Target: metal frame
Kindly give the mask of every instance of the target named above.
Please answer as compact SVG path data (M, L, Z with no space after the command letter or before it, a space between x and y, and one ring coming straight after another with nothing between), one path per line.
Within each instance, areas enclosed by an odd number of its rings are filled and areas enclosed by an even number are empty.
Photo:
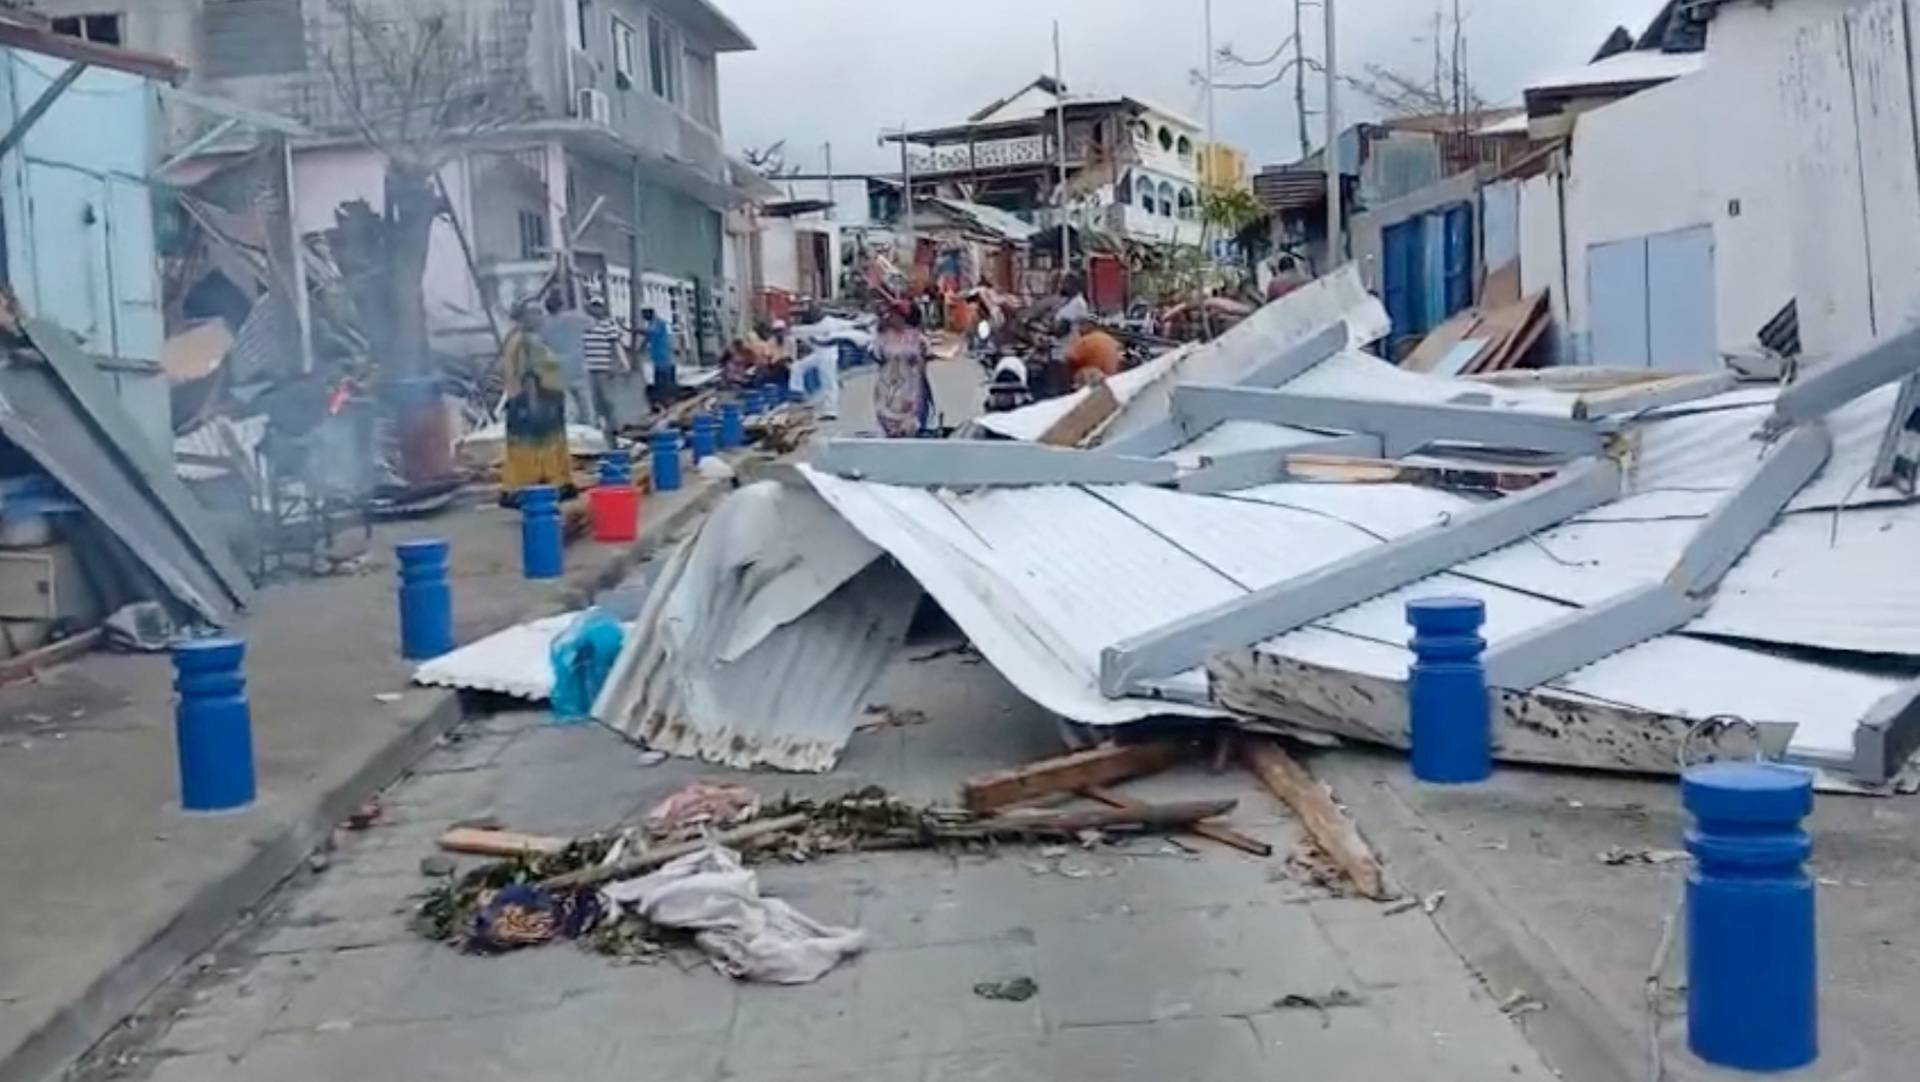
M1291 446L1253 450L1203 458L1200 467L1181 475L1176 487L1185 493L1208 494L1232 491L1286 481L1292 476L1288 466L1289 456L1307 454L1336 455L1375 458L1381 455L1382 443L1379 437L1369 434L1351 434L1328 437Z
M1853 356L1807 368L1798 380L1778 394L1769 426L1775 430L1783 430L1796 424L1817 419L1883 385L1920 373L1920 325L1911 325L1901 331L1870 346Z
M1449 441L1585 456L1597 455L1604 449L1607 431L1591 421L1467 405L1396 402L1203 384L1176 386L1173 395L1174 416L1190 431L1230 420L1252 420L1303 427L1373 433L1383 438L1385 457L1396 458L1434 442Z
M1182 426L1168 417L1136 432L1099 445L1096 450L1101 453L1151 458L1171 452L1187 442L1192 438Z
M0 139L0 158L14 149L38 123L56 102L90 66L88 62L75 60L71 62L35 99Z
M1012 441L990 440L943 440L833 439L823 445L813 465L824 472L875 483L921 487L1025 486L1067 484L1128 484L1173 485L1179 471L1173 462Z
M1831 453L1831 440L1824 426L1815 424L1796 427L1747 473L1738 486L1726 494L1697 529L1665 580L1641 586L1498 643L1485 656L1488 685L1518 691L1530 690L1615 653L1681 627L1705 612L1720 581L1774 522L1794 496L1823 468Z
M1920 376L1909 376L1904 382L1892 416L1882 437L1870 482L1873 487L1895 487L1910 497L1915 494L1915 479L1910 475L1903 478L1897 466L1903 457L1911 457L1920 450L1920 436L1908 427L1909 419L1920 413ZM1905 447L1914 449L1903 454Z
M1877 783L1889 781L1903 769L1910 756L1920 748L1920 681L1912 681L1879 700L1859 722L1854 733L1854 757L1850 772L1864 780Z
M1581 419L1634 414L1649 410L1677 405L1722 394L1736 387L1739 379L1733 372L1723 371L1651 381L1638 385L1586 392L1580 395L1574 406L1574 418Z
M1278 358L1257 367L1236 383L1241 386L1270 389L1282 387L1349 346L1350 334L1346 321L1342 318L1331 326L1285 352Z
M177 151L154 168L153 173L158 176L195 157L231 133L243 123L239 118L227 117Z
M1571 467L1556 478L1524 492L1475 507L1446 522L1397 539L1120 642L1102 651L1101 688L1109 696L1125 695L1143 682L1168 677L1201 664L1216 654L1268 639L1521 539L1616 498L1621 491L1621 469L1611 460L1594 459Z

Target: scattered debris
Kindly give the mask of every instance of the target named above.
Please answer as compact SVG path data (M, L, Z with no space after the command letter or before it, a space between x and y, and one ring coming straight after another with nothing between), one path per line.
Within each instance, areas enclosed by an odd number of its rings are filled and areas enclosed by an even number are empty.
M650 749L641 753L638 758L639 764L644 767L651 767L656 766L670 758L669 754L663 751Z
M1384 906L1381 911L1383 916L1393 916L1412 911L1421 906L1421 899L1409 896L1398 899Z
M1518 1017L1528 1014L1541 1012L1547 1009L1545 1004L1522 989L1516 989L1498 1003L1500 1011L1509 1017Z
M1275 741L1251 739L1242 742L1241 749L1245 762L1262 783L1297 815L1310 838L1350 879L1362 896L1382 901L1388 895L1380 863L1345 812L1335 802L1329 788L1315 778Z
M447 878L455 874L459 867L453 857L442 854L430 854L421 858L419 867L422 875L434 878Z
M374 694L375 701L385 705L391 705L396 704L402 701L404 697L403 693L395 692L383 692Z
M1295 993L1286 995L1274 1001L1274 1007L1281 1009L1310 1009L1320 1013L1322 1029L1331 1028L1331 1010L1364 1006L1365 1000L1350 991L1337 987L1324 994L1314 995Z
M1690 860L1689 854L1680 850L1649 848L1630 849L1616 845L1596 854L1596 859L1607 866L1641 865L1662 865Z
M449 852L491 857L557 856L574 843L568 839L525 834L485 828L455 827L440 836L437 843L440 848Z
M989 981L977 983L972 987L975 995L986 999L1013 1002L1025 1002L1037 994L1039 987L1033 979L1025 976L1002 981Z
M1444 903L1448 893L1443 890L1438 890L1424 897L1420 903L1420 907L1425 914L1433 916Z
M1326 891L1336 897L1347 897L1355 893L1352 881L1311 839L1301 838L1296 842L1285 863L1286 870L1290 877Z
M1272 846L1264 842L1241 833L1221 824L1200 821L1187 828L1186 833L1211 840L1260 857L1269 857L1272 853ZM1080 789L1081 795L1111 807L1136 810L1144 806L1139 802L1108 789L1097 786L1090 786Z
M371 828L383 815L383 805L377 796L366 800L348 816L344 825L350 831L364 831Z
M865 709L862 720L857 727L862 730L871 730L895 727L905 727L922 725L929 722L930 718L924 711L913 708L897 708L887 704L870 704Z
M657 840L678 838L707 827L728 827L751 819L759 812L760 798L756 792L741 785L695 780L661 801L647 813L645 823L648 834Z
M970 642L963 641L916 655L909 656L908 661L912 663L923 663L957 655L963 656L970 662L979 661L979 655ZM869 707L870 713L873 708Z
M1165 741L1128 745L1108 745L966 779L961 788L963 805L973 812L984 813L1054 794L1107 784L1164 769L1186 757L1186 747Z

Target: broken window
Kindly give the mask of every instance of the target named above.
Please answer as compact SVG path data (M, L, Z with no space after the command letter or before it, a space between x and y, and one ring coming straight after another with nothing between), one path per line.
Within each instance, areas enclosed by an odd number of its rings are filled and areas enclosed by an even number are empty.
M648 56L650 85L654 94L667 101L677 103L681 100L679 72L680 45L677 33L673 27L651 13L648 17Z
M612 25L613 52L617 86L621 89L630 89L634 84L636 71L637 49L637 36L633 27L618 17L613 17Z
M55 33L92 42L117 46L123 44L121 18L118 13L103 13L60 17L52 20L52 27Z

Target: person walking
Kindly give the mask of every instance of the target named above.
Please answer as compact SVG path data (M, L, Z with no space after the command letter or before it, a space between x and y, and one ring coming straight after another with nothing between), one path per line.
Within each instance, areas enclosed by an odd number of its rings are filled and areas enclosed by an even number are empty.
M501 473L501 498L503 506L517 506L522 489L535 485L553 485L569 495L574 489L567 440L567 383L560 363L541 335L547 312L537 301L528 300L517 311L515 327L502 344L500 363L505 391L505 425L506 447Z
M896 303L886 311L874 348L879 370L875 383L875 412L883 434L895 438L916 437L924 429L931 398L927 372L927 345L923 334L918 310L909 300Z
M820 383L820 418L828 420L837 419L839 415L839 343L826 339L816 339L807 344L811 347L791 365L788 386L794 396L803 400L807 397L807 381L809 374L816 375Z
M615 377L631 370L625 329L610 316L608 305L602 297L589 297L586 313L592 321L583 335L583 351L592 394L592 403L610 443L616 435L618 427L613 392Z
M642 310L642 326L653 383L653 401L656 407L663 409L672 404L677 395L677 378L673 353L671 328L658 314L655 309L649 307Z

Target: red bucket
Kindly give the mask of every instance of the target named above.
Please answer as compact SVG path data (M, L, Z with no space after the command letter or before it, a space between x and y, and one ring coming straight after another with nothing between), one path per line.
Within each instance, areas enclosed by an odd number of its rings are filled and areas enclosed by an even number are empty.
M592 488L588 493L593 536L596 542L607 543L633 542L637 539L639 522L640 496L639 490L631 485L603 486Z

